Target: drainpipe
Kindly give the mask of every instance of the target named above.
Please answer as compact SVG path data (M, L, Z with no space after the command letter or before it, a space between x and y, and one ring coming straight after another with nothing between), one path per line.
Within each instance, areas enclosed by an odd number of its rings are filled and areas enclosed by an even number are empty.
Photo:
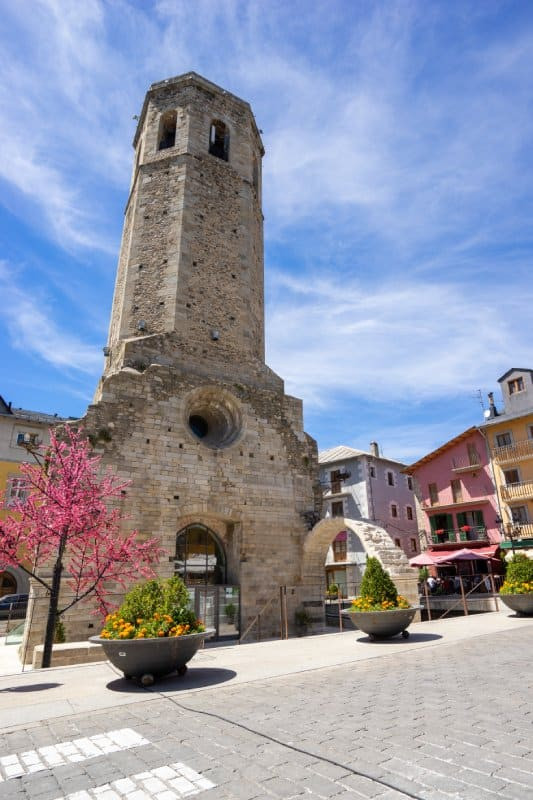
M501 526L500 533L503 542L504 536L503 519L503 512L500 498L499 485L495 478L492 455L488 437L485 431L478 427L477 429L481 434L484 440L487 454L490 474L495 490L499 516L502 521Z

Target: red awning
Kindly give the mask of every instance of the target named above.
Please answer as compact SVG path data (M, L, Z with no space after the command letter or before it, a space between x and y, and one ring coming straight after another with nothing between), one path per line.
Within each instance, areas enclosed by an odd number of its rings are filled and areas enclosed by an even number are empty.
M439 549L438 551L432 551L431 555L436 564L444 562L448 560L475 560L477 555L481 561L490 558L495 558L496 553L499 548L499 544L476 548L464 548L459 550L448 548Z
M431 551L426 551L410 559L409 564L413 567L418 567L436 565L442 563L451 558L459 552L457 548L442 548L442 549ZM480 559L484 560L487 558L495 558L496 553L499 548L499 544L476 548L469 548L473 555L471 560L475 560L475 554L479 554Z

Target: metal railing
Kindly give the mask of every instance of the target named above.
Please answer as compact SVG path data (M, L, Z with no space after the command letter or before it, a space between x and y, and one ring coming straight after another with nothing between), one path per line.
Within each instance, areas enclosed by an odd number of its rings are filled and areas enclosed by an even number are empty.
M439 616L440 620L445 617L452 611L457 611L460 607L465 615L470 615L468 598L479 601L488 600L493 600L493 610L498 611L498 591L504 580L503 576L490 574L476 574L469 576L454 576L454 578L444 578L440 587L431 592L427 579L422 582L422 608L427 611L428 621L432 621L432 600L434 611L438 605L442 606L445 602L447 608ZM454 584L451 590L445 589L445 584L448 579ZM489 607L474 609L473 606L471 610L490 611Z
M443 529L441 533L434 531L431 534L431 540L432 544L443 544L451 542L458 543L456 542L481 541L488 540L487 530L485 526L466 526L469 530L459 529Z

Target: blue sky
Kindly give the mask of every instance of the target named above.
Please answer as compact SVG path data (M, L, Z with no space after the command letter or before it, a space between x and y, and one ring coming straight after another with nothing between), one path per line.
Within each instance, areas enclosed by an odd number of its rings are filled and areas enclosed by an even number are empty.
M15 406L74 416L83 414L101 373L123 216L132 162L131 141L145 93L151 83L192 69L250 102L263 132L267 362L285 379L287 391L304 399L306 428L323 449L340 443L364 449L376 439L387 456L411 462L483 417L478 393L497 389L497 378L512 366L533 367L531 266L533 202L533 3L490 0L365 2L359 0L236 2L229 0L148 1L0 0L0 322L1 370L0 394Z

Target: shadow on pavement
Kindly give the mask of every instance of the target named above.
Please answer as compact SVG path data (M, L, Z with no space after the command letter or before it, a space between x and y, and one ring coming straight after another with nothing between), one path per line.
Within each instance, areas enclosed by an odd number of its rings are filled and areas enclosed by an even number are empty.
M62 683L40 683L38 684L32 684L24 686L11 687L7 687L0 690L0 692L27 692L40 691L48 689L56 688L63 685Z
M215 685L229 681L236 676L237 672L227 669L203 667L197 668L193 667L188 669L185 676L173 675L157 679L153 685L149 688L153 691L159 691L163 692L197 688ZM107 688L116 692L144 692L147 690L134 680L129 680L122 677L107 683Z
M411 633L407 639L400 636L385 638L373 638L365 635L356 639L356 641L366 644L380 645L381 644L404 644L409 643L424 642L441 639L443 635L426 633Z

